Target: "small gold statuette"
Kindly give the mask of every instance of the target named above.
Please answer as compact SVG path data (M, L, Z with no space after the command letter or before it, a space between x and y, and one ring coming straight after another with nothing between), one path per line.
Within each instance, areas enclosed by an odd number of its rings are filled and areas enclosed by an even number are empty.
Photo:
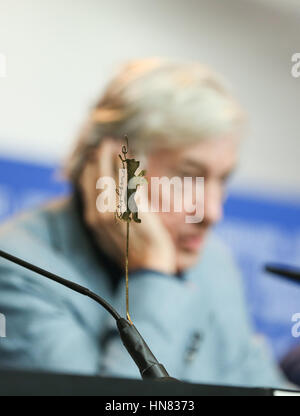
M128 268L129 246L129 235L130 223L132 220L137 223L141 223L141 219L138 216L138 208L134 199L135 194L139 185L143 183L147 182L145 177L146 171L142 170L137 176L136 172L139 167L140 162L133 158L131 159L127 158L128 150L128 137L125 135L126 146L122 146L122 155L119 153L119 157L122 162L122 166L124 171L126 170L127 181L126 190L124 197L124 201L125 210L122 212L120 199L123 198L124 186L124 181L121 181L121 185L116 191L119 198L119 202L116 216L119 220L126 221L126 252L125 265L126 287L126 316L128 321L133 325L129 312L129 289Z

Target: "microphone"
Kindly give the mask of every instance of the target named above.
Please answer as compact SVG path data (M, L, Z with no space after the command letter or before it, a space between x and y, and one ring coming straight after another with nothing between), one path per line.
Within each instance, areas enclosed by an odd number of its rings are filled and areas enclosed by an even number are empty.
M34 265L1 250L0 251L0 257L4 258L7 260L56 282L74 291L90 298L94 300L108 311L115 320L122 341L125 347L137 366L143 379L156 379L160 381L178 381L177 379L170 377L166 369L156 358L153 354L145 341L134 325L120 316L118 312L107 302L104 299L88 289L75 283Z
M270 273L278 275L287 279L295 282L300 283L300 269L297 269L286 265L276 264L269 264L265 265L265 270Z

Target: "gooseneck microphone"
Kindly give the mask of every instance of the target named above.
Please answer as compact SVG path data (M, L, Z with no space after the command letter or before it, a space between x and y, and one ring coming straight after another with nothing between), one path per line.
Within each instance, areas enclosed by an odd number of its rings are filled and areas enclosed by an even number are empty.
M111 315L115 319L120 336L125 347L139 369L142 379L155 379L163 381L178 381L174 378L170 377L164 366L160 364L135 326L125 319L121 317L117 311L107 302L102 298L88 289L84 287L50 272L25 261L19 258L0 250L0 257L4 258L9 261L58 283L74 291L92 299L106 309Z
M282 277L300 284L300 269L297 269L290 266L279 264L269 264L265 265L265 270L268 272Z

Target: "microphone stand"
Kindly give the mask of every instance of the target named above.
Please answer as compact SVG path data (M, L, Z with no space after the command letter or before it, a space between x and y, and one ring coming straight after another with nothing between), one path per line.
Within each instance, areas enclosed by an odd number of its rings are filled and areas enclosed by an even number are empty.
M170 377L164 366L158 362L145 341L134 325L124 318L122 318L116 310L107 302L103 298L86 288L50 272L25 261L1 250L0 251L0 257L4 258L9 261L58 283L74 291L90 298L95 301L108 311L115 320L120 336L125 347L137 366L143 379L156 379L162 381L179 381L174 378Z

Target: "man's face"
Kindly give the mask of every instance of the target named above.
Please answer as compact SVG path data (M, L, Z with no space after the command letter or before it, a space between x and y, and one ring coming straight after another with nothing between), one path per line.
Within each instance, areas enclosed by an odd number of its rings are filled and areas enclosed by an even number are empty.
M177 260L177 270L180 271L191 266L196 262L203 247L208 232L212 226L222 218L222 206L225 184L226 180L234 168L237 160L238 140L230 134L221 138L201 141L195 144L191 144L175 149L162 149L152 152L148 159L147 174L149 185L149 196L151 199L151 188L150 183L151 177L161 177L165 176L169 178L177 176L181 178L192 177L194 182L196 177L204 177L204 216L202 222L192 223L186 223L186 216L195 215L196 212L186 212L183 206L182 212L175 212L172 208L173 195L171 191L171 207L170 212L161 212L161 203L164 196L160 194L160 211L158 214L161 220L171 235L176 248Z

